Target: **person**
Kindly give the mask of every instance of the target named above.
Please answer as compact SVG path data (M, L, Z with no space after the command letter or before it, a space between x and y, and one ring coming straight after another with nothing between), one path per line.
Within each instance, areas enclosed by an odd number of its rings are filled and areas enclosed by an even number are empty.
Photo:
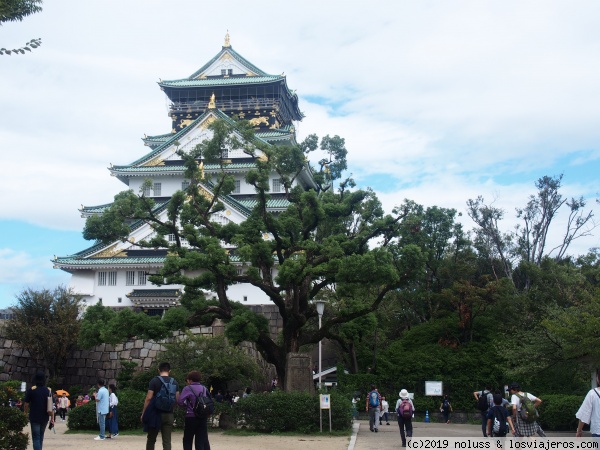
M453 410L451 405L449 401L448 395L445 395L443 400L440 406L440 411L442 414L444 423L449 424L450 422L450 413L454 411Z
M480 391L475 391L473 394L475 398L478 403L478 406L480 413L482 427L482 431L483 437L487 437L487 415L489 410L493 405L493 395L491 391L491 385L486 385L485 389ZM479 403L480 405L479 398L485 396L487 400L487 407L483 408L479 408Z
M395 410L398 414L397 418L402 442L402 447L406 447L407 438L411 438L413 434L412 417L405 417L399 412L401 405L405 402L409 402L412 411L414 414L414 405L406 389L402 389L399 393L399 398L396 403Z
M179 387L177 381L170 376L171 368L169 362L161 362L158 367L159 375L155 377L150 381L141 416L141 420L144 425L144 431L147 431L147 435L146 450L154 450L158 433L160 430L162 440L163 450L171 450L171 437L173 429L174 417L173 411L167 412L161 411L154 407L154 402L156 395L163 386L163 382L168 383L172 380L176 387L176 402L180 396Z
M223 403L224 401L224 397L221 390L218 390L216 395L215 396L214 400L218 403Z
M95 397L97 418L99 426L99 435L94 438L94 440L105 440L106 436L105 433L106 421L106 417L109 411L109 395L108 391L105 386L105 383L103 379L98 379L97 384L98 390Z
M272 378L271 385L271 391L277 390L278 380L276 376Z
M196 402L196 398L201 395L208 397L209 393L206 387L200 383L201 375L198 371L190 371L186 378L187 385L182 389L181 394L177 402L179 406L186 408L183 439L183 450L192 450L192 444L195 438L195 450L210 450L210 445L208 437L208 429L207 418L200 418L195 415L193 408Z
M48 411L48 398L52 396L50 390L44 385L46 377L44 371L38 371L34 377L33 386L27 389L24 398L24 412L28 414L31 428L31 433L33 450L42 450L43 445L44 433L49 421L51 422L50 427L54 427L54 415L53 411Z
M389 420L389 404L386 400L385 396L381 396L381 410L379 418L379 425L382 425L382 419L385 419L386 423L386 425L390 425Z
M109 409L107 426L108 430L108 434L107 438L113 438L117 437L119 433L118 428L118 398L116 395L116 386L113 384L109 384Z
M359 415L357 406L359 399L357 396L353 396L352 401L352 415L353 419L358 419Z
M516 432L512 419L507 410L503 405L503 398L501 394L497 393L493 395L494 406L489 410L487 418L487 436L494 437L506 437L507 431L506 426L500 428L499 431L494 431L494 424L496 417L499 422L509 425L511 433L515 436Z
M242 396L242 398L246 398L251 395L252 390L251 387L247 387Z
M371 385L371 390L368 394L366 400L366 410L369 416L369 424L371 432L378 432L379 415L380 411L381 403L381 396L377 390L375 385Z
M579 420L576 434L577 438L582 436L583 427L586 423L590 425L590 431L593 437L600 437L600 388L594 388L589 391L577 412L575 416ZM596 384L600 386L600 369L596 369Z
M82 395L79 395L76 400L76 407L79 407L83 405L84 404L83 397Z
M513 406L513 419L516 431L515 435L521 437L528 437L534 434L538 434L542 436L546 436L538 425L537 421L529 422L522 420L519 413L521 409L521 398L527 397L530 401L534 402L534 406L537 408L542 402L542 400L529 393L525 393L520 390L520 385L514 381L509 387L509 391L511 394L511 402Z
M59 414L63 423L66 419L66 415L69 404L69 400L66 395L66 393L64 393L59 397L57 402Z

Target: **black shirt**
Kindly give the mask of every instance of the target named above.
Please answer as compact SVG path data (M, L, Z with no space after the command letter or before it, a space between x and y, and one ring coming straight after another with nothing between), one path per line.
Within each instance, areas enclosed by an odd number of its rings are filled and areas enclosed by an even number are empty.
M48 422L49 418L47 410L47 398L49 397L50 393L49 389L45 386L33 386L25 392L24 402L29 404L29 421L35 423L44 423Z

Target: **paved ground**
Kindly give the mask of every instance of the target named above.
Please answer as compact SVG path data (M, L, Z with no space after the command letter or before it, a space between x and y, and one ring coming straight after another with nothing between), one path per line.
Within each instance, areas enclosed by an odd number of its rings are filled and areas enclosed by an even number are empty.
M355 422L352 437L334 437L314 435L306 436L273 436L269 435L251 436L227 436L220 432L210 432L209 436L212 450L262 450L266 448L271 448L289 450L381 450L399 448L401 443L397 422L390 422L390 426L380 425L378 433L370 432L368 421L360 420ZM59 421L56 425L56 434L46 431L43 448L47 450L59 450L71 448L81 450L94 449L107 446L109 450L136 450L143 449L145 445L145 435L121 435L116 439L101 441L93 441L94 434L63 434L66 430L66 424ZM414 437L480 437L481 429L478 425L428 423L416 422L414 426ZM181 449L182 432L173 433L172 443L174 449ZM160 435L155 450L162 450ZM548 433L549 436L557 436L560 434ZM572 437L574 433L563 434ZM28 449L33 450L31 442Z

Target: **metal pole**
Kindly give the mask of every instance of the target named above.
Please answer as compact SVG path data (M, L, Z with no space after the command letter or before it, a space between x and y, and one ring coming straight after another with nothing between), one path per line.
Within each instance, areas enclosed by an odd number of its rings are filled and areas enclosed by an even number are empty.
M322 386L321 383L322 362L322 348L321 341L322 341L320 338L318 347L319 353L319 376L318 381L319 379L318 386L320 390ZM319 332L321 328L321 326L322 314L319 314Z

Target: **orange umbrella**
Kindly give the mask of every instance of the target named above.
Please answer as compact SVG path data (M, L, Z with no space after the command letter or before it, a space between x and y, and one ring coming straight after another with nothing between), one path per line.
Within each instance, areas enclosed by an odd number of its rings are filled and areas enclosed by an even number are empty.
M60 396L62 396L64 394L67 396L71 395L65 390L56 390L56 394Z

